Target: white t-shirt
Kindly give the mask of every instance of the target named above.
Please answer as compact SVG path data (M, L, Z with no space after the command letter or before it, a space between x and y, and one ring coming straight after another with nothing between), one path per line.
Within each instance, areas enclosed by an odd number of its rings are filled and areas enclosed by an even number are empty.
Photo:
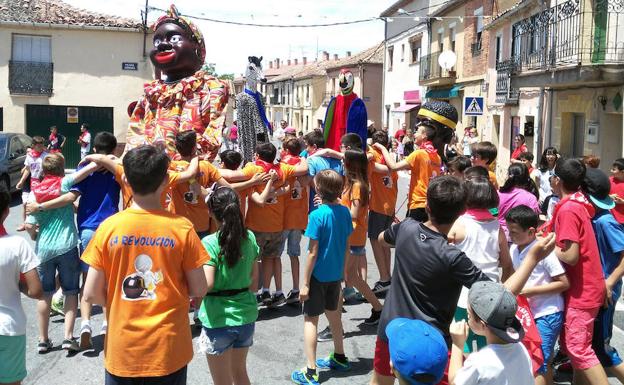
M534 169L534 175L539 177L539 182L538 186L539 192L539 202L542 203L548 196L552 195L552 190L550 182L550 178L553 174L553 170L542 171L538 169Z
M18 285L20 273L25 273L35 268L39 265L39 260L33 250L23 238L16 236L2 236L0 239L0 335L7 336L25 335L26 331L26 316L21 304L21 296Z
M90 151L91 145L91 136L89 132L86 132L86 133L82 139L82 141L86 142L86 145L85 143L81 143L81 146L80 151L83 153L87 153Z
M553 281L552 277L560 275L566 272L553 251L552 253L538 263L529 277L525 287L531 287L544 285ZM564 310L564 298L559 292L558 294L549 294L532 296L527 298L530 308L535 319L543 316L560 312ZM514 243L510 248L510 252L514 269L518 269L530 249L537 240L536 240L520 251Z
M490 344L478 351L468 356L463 366L458 372L455 378L455 385L461 385L483 384L492 385L525 385L534 383L531 360L527 351L521 343L513 343L504 345L494 344Z
M48 152L42 152L39 157L34 157L29 150L25 159L25 166L29 168L32 179L41 179L43 171L42 168L42 162Z

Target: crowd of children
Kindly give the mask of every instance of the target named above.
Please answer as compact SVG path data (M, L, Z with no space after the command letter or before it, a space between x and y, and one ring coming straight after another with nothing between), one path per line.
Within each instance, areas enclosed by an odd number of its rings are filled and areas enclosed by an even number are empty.
M0 383L19 383L25 376L25 316L20 303L20 291L38 300L39 353L48 353L54 344L47 335L52 294L60 289L64 295L65 330L61 348L74 351L92 348L91 305L98 304L105 308L105 384L130 384L139 377L144 384L185 384L193 349L188 313L192 308L202 329L198 342L215 384L250 384L245 361L253 340L258 308L301 304L304 317L303 340L306 366L290 374L296 384L319 384L318 370L350 371L351 365L345 348L342 321L343 303L366 300L372 311L363 324L377 327L371 384L446 384L553 384L555 345L568 357L578 383L606 385L607 373L624 382L624 364L610 343L616 302L620 298L624 266L624 159L615 160L610 177L576 159L563 159L552 146L545 150L536 169L532 169L532 157L519 137L513 161L500 188L491 167L498 154L491 142L472 142L468 154L446 158L458 118L456 110L446 102L426 102L419 110L419 124L409 133L414 149L399 160L390 150L390 139L385 131L373 132L367 144L356 134L344 134L339 151L326 149L323 133L314 130L301 139L286 131L280 150L270 143L258 143L254 161L243 166L241 154L231 149L221 152L219 167L196 157L196 133L183 131L176 136L177 158L171 161L160 148L144 145L129 151L120 159L112 155L117 144L114 136L102 132L93 139L94 154L87 155L75 173L64 175L64 158L58 153L45 154L45 140L36 136L23 173L25 227L37 244L34 252L22 238L9 236L0 225ZM538 349L525 348L529 332L516 316L519 304L525 303L537 330ZM285 251L291 262L292 290L283 294L281 254ZM367 281L367 239L380 274L372 288ZM399 170L410 172L408 196L398 196ZM317 360L317 341L333 340L333 353ZM0 220L8 216L10 196L6 190L0 191ZM395 219L402 200L408 201L405 220ZM79 302L81 311L80 338L73 336ZM319 316L325 315L330 327L318 332ZM309 239L301 250L302 235Z

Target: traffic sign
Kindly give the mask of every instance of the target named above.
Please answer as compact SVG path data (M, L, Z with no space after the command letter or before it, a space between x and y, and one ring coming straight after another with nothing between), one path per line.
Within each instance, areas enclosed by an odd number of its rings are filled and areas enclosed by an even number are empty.
M466 96L463 101L464 111L464 115L471 116L482 116L484 112L484 97L478 96L472 97L474 96Z

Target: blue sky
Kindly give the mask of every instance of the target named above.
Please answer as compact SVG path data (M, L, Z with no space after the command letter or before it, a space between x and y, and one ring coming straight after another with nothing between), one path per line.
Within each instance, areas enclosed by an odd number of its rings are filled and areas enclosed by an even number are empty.
M268 61L279 57L282 61L306 56L309 61L315 59L318 51L326 51L344 56L346 51L358 52L382 41L384 34L384 23L378 20L360 24L334 27L302 28L265 28L228 25L196 20L207 40L207 61L216 64L217 72L240 74L245 69L247 55L264 56L265 67L268 67ZM244 0L214 1L178 0L174 2L181 13L201 16L222 20L268 24L306 24L327 23L375 17L396 1L392 0ZM65 2L78 7L95 11L138 19L145 4L145 0L64 0ZM172 0L149 0L151 6L167 9ZM152 11L149 17L153 20L160 15L160 11Z

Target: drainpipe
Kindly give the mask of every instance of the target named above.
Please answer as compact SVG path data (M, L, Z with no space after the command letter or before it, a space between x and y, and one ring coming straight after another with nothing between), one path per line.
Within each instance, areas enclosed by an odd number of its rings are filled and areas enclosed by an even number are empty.
M542 107L544 100L544 87L540 87L538 103L537 108L537 119L535 119L534 136L534 154L537 156L542 153L542 147L543 143L542 136L542 131L544 126L543 122ZM539 160L536 161L539 163Z
M145 9L143 15L143 57L145 58L147 55L146 49L146 45L148 30L147 19L148 21L148 4L149 0L145 0Z
M552 147L552 137L553 119L554 121L553 112L553 103L554 91L551 89L549 89L548 102L548 109L547 114L549 118L548 139L547 145Z

